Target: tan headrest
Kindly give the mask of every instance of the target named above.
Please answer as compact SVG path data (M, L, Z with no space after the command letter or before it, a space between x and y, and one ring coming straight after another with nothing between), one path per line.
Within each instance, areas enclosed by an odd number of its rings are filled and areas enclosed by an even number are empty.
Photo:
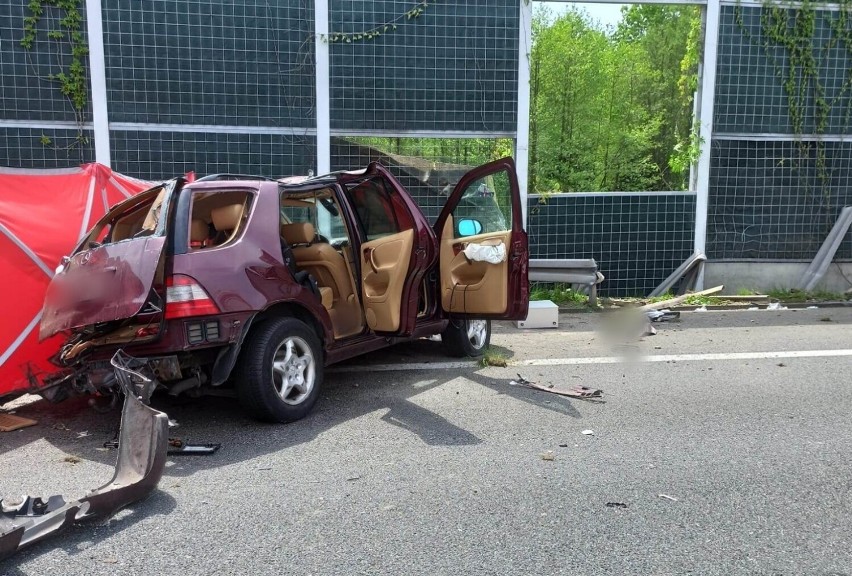
M201 219L194 219L191 221L190 238L190 242L202 242L208 238L209 234L209 228L207 223Z
M230 231L238 228L243 214L243 204L233 204L217 208L211 209L211 218L214 226L217 231Z
M291 245L302 244L309 244L315 239L315 229L312 223L293 223L291 224L283 224L281 227L281 235L287 243Z

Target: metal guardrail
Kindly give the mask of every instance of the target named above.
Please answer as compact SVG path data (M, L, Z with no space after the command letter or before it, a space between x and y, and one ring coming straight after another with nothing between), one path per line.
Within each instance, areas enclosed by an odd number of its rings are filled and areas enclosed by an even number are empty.
M597 262L593 259L529 259L529 280L533 281L566 283L576 287L580 290L588 293L590 305L596 304L597 296L597 285L602 282L605 278L598 270Z

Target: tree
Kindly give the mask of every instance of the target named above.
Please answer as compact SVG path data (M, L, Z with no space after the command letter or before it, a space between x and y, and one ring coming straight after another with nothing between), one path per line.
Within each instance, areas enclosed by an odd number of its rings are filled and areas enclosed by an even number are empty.
M624 20L612 34L603 31L583 11L572 9L557 18L546 9L538 10L534 16L531 62L530 182L533 189L539 191L666 190L679 188L684 181L669 168L669 158L678 143L688 138L691 122L691 102L681 97L678 87L687 36L697 12L693 9L642 5L623 9Z

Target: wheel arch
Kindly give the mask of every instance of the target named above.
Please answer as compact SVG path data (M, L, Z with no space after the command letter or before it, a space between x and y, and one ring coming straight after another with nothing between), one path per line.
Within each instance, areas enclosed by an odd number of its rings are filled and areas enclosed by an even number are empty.
M272 318L283 317L293 317L303 322L315 332L320 342L324 355L328 338L328 334L323 324L315 314L307 308L299 303L291 301L274 303L256 315L252 324L252 328L256 325Z
M233 371L243 344L254 329L259 325L272 318L283 317L292 317L301 321L314 331L320 342L323 357L321 361L325 362L327 334L322 322L308 309L297 302L288 301L273 303L265 309L248 318L245 324L239 339L229 346L221 350L214 363L212 374L212 386L222 385L231 375Z

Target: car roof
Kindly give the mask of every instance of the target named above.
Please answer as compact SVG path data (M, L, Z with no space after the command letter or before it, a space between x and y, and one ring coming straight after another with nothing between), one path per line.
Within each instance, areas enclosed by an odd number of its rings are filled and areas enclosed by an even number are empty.
M256 176L225 174L219 174L208 176L190 183L186 186L196 190L217 189L250 188L262 193L266 193L273 190L278 191L282 188L287 189L299 189L318 184L332 184L349 177L367 174L368 168L346 171L342 170L315 176L292 176L280 178L276 180L261 176Z

